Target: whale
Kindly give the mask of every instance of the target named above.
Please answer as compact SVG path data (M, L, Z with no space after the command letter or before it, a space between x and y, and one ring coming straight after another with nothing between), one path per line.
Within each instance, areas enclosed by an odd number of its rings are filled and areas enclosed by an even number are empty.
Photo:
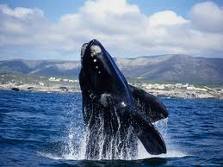
M141 142L145 149L149 154L156 155L167 152L166 145L161 135L154 125L155 122L168 117L168 112L166 106L156 97L139 88L129 84L121 71L116 64L113 58L100 42L95 39L83 44L81 48L81 66L79 76L79 81L82 97L82 110L84 123L86 130L86 134L85 145L86 143L85 158L88 159L133 159L138 155L138 145Z

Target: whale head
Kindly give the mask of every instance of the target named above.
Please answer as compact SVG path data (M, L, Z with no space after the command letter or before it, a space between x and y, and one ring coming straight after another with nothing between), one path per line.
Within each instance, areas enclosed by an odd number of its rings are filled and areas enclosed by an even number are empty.
M98 40L94 39L89 42L82 45L81 52L81 71L79 77L80 83L82 87L86 87L87 90L93 91L95 95L96 94L100 95L105 93L108 94L117 95L117 97L122 97L122 102L127 103L132 100L130 95L129 94L128 86L127 82L125 78L118 68L113 59L103 46Z

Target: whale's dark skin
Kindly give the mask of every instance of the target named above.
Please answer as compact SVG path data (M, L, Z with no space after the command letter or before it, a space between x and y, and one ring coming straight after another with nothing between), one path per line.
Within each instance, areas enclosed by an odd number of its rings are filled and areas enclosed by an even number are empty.
M109 148L112 155L111 158L119 157L119 153L123 156L127 156L127 154L134 158L137 145L137 137L141 141L147 151L151 154L156 154L166 153L166 146L159 132L154 127L151 123L168 117L167 109L156 97L147 93L141 89L135 87L128 84L126 79L119 69L110 55L105 49L100 42L94 39L82 46L81 55L81 68L79 76L79 79L82 95L83 115L85 124L88 129L88 137L86 154L86 158L91 159L98 159L102 151L102 157L107 157L106 152L107 154ZM100 135L104 136L102 145L99 140ZM112 140L118 136L119 136L119 140Z

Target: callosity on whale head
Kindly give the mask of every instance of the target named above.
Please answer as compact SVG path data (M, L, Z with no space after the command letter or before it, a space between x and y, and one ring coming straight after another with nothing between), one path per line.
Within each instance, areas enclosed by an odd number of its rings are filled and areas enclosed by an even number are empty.
M166 108L156 97L147 93L141 89L135 87L128 84L124 76L119 69L110 55L105 49L100 42L94 39L89 42L82 45L81 54L81 68L79 76L79 80L82 93L83 105L83 112L84 120L89 132L88 136L86 154L88 159L97 159L101 154L103 158L108 156L108 154L112 156L112 158L120 158L120 154L127 156L128 151L134 158L135 154L131 153L137 150L137 138L141 141L147 151L152 154L157 154L166 153L166 147L164 141L159 133L155 128L152 123L159 120L167 117L168 115Z

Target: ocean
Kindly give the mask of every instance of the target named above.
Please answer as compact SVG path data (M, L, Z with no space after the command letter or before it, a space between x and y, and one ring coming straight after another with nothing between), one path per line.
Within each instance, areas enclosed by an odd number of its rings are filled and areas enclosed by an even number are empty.
M157 166L223 166L223 100L211 99L192 99L172 98L160 97L161 101L167 106L169 113L168 119L156 123L156 126L162 134L167 146L167 154L163 154L156 156L152 156L147 153L142 146L139 147L138 156L133 160L127 160L123 159L117 160L84 160L84 129L82 115L82 101L80 93L60 93L32 92L1 90L0 93L0 166L80 166L101 166L127 166L131 167L138 166L142 167Z

